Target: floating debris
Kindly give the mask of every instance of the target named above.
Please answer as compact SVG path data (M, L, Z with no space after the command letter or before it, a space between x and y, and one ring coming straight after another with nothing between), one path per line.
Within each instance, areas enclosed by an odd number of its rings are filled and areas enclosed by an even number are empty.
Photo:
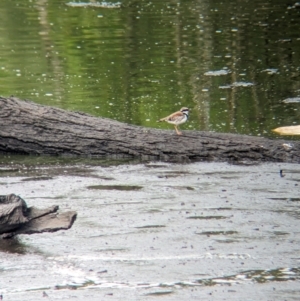
M234 83L229 85L219 86L219 89L228 89L240 87L250 87L254 85L253 83L247 82L234 82Z
M289 126L281 127L271 130L274 132L281 135L300 135L300 125L297 125L293 126Z
M300 7L300 2L296 2L294 5L288 6L287 10L288 9L295 9L296 7L296 9Z
M283 103L299 103L300 101L300 97L291 97L293 98L288 98L283 100Z
M278 73L278 69L275 69L270 68L260 71L262 72L266 72L271 75Z
M223 70L209 71L205 72L204 75L209 76L217 76L226 75L231 73L231 70L221 69Z
M93 7L110 8L119 8L121 7L121 3L119 2L115 3L105 2L69 2L65 4L72 7Z
M236 82L232 84L231 87L249 87L254 85L253 83L247 82Z
M284 177L286 175L283 174L283 170L280 170L279 175L280 173L280 177Z
M292 39L280 39L279 38L278 43L291 43L292 41Z
M227 85L223 86L219 86L219 89L231 89L232 88L231 85Z

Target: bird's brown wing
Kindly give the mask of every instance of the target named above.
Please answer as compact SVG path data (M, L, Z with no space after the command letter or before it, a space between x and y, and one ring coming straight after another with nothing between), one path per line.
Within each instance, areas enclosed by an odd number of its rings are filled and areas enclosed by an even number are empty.
M171 122L176 120L182 117L184 117L184 115L181 111L177 111L179 112L176 112L164 118L162 118L158 121L171 121Z

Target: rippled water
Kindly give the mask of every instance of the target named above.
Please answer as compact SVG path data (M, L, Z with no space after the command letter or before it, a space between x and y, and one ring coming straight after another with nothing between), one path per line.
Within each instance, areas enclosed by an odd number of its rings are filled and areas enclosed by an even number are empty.
M190 122L182 127L189 129L235 132L255 135L272 136L271 129L281 126L299 123L299 102L286 100L300 98L300 66L299 3L291 1L218 1L162 1L134 0L96 2L49 0L3 1L0 8L0 32L1 36L0 59L0 86L2 96L14 95L44 104L61 107L70 110L78 110L142 126L171 128L167 125L157 124L156 120L184 106L192 108Z
M37 165L34 157L27 157L27 162L20 157L9 157L10 163L2 163L0 170L0 188L2 194L16 193L25 199L28 205L43 208L54 205L60 205L60 211L75 210L79 214L71 230L45 234L21 235L17 239L0 241L0 294L4 294L4 300L39 300L46 293L51 300L77 298L84 300L96 300L108 298L112 300L154 300L162 296L166 300L260 300L299 300L300 263L299 250L300 241L299 222L300 214L298 184L300 180L300 170L298 165L286 164L266 164L245 167L214 163L198 163L185 165L154 163L113 165L109 162L94 160L80 160L76 161L61 159L53 160L51 165L45 161ZM284 171L284 177L280 176L279 169Z
M29 206L46 207L58 203L61 211L77 210L78 218L72 229L55 233L24 236L8 241L0 241L0 292L6 300L39 300L48 294L49 299L112 300L240 300L299 300L299 242L299 166L284 164L268 164L244 167L213 163L181 165L155 164L25 156L0 156L0 194L16 193L25 199ZM272 136L271 128L299 123L300 62L299 4L288 1L181 1L129 1L92 2L51 0L13 0L0 3L0 87L2 96L14 95L44 104L88 113L148 127L170 127L155 123L157 119L184 105L192 108L190 121L182 128ZM284 171L284 177L280 177L279 169Z

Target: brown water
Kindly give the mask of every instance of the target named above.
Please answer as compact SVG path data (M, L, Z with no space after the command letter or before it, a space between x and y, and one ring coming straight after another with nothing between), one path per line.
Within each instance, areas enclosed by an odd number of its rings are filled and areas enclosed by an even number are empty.
M113 165L109 162L90 161L52 160L52 164L41 162L42 158L26 157L11 157L5 159L11 163L1 163L0 182L1 194L15 193L24 198L29 206L46 207L59 204L61 211L76 210L79 216L71 230L52 233L20 236L15 240L0 241L0 292L6 300L40 300L44 291L51 300L76 298L80 300L161 300L276 300L299 300L300 263L299 250L300 243L299 220L300 216L299 195L300 166L288 164L268 164L248 166L235 166L222 163L198 163L185 165L154 163ZM280 168L285 176L279 177ZM33 164L36 159L40 165Z
M2 1L0 9L0 86L2 96L14 95L48 105L87 112L97 116L103 116L142 126L170 128L169 125L157 124L156 120L184 106L192 108L191 120L182 128L228 132L235 132L255 135L272 136L271 129L281 126L299 124L300 80L300 66L299 3L287 0L277 1L191 1L129 0L105 2L100 8L96 1L86 2L54 0Z

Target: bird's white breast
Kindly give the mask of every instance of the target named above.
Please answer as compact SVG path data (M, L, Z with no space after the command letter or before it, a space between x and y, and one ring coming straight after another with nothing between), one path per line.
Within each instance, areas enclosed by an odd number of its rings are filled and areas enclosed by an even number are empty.
M177 116L174 118L167 120L167 122L171 124L178 125L182 124L186 122L188 117L184 114L181 116Z

